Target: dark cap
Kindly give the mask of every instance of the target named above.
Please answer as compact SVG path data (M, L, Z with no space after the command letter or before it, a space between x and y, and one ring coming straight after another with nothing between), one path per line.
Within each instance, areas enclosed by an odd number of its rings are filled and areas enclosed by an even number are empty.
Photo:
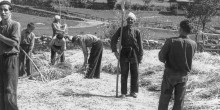
M12 4L8 1L2 1L1 3L0 1L0 6L5 5L9 5L10 6L10 10L12 10Z

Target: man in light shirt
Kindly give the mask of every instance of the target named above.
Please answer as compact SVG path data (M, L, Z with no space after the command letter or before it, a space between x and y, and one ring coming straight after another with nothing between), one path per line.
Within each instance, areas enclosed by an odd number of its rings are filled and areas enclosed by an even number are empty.
M34 35L33 31L35 28L35 27L34 23L30 23L26 26L28 27L22 31L21 34L20 48L24 50L29 56L31 58L32 56L32 52L34 47L35 37L35 33ZM23 76L26 75L30 77L30 79L34 78L31 76L32 72L32 65L30 60L22 50L20 53L19 59L19 63L20 67L19 76Z
M57 53L59 54L61 59L59 60L62 62L66 61L65 60L65 57L64 52L66 49L66 42L64 38L64 35L60 33L58 33L55 38L52 39L49 45L51 49L51 65L54 65L56 61L56 53Z

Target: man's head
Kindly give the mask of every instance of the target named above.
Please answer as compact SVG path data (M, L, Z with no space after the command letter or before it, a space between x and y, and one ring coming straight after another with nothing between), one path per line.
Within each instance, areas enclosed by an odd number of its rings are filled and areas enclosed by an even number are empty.
M63 39L64 35L62 33L58 33L56 37L58 39Z
M11 18L11 14L13 14L11 12L12 8L12 4L8 1L4 1L0 2L0 13L2 20L6 20Z
M136 17L132 12L129 12L127 16L127 20L126 18L127 22L128 27L129 26L133 26L133 25L137 18Z
M180 33L190 34L191 32L192 26L191 28L190 21L188 20L184 20L180 22L180 23L179 33L182 34Z
M31 24L30 22L27 26L27 30L29 33L33 31L35 28L35 24L31 22Z
M55 21L60 21L61 17L59 15L55 15L54 18Z

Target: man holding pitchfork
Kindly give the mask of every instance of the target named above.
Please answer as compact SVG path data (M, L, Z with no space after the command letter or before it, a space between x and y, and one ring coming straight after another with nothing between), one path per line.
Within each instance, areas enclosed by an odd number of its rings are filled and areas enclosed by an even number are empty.
M140 33L140 31L135 28L134 25L135 22L137 18L136 17L132 12L129 12L127 19L127 25L119 28L112 38L111 41L111 43L112 53L113 51L117 59L119 59L121 70L121 97L124 98L126 97L127 93L127 84L129 69L130 71L131 77L130 96L134 97L135 98L137 97L138 89L138 73L139 62L140 64L143 56L143 48L142 39ZM120 36L120 34L122 34L120 39L121 45L121 51L120 48L118 53L117 49L117 43ZM121 31L121 28L123 28L123 31Z

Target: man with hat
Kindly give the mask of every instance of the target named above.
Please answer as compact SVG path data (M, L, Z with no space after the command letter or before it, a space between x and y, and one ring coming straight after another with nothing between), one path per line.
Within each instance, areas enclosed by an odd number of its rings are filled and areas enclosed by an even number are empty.
M53 36L52 37L56 36L59 32L60 33L65 34L65 33L67 26L66 24L63 25L59 22L61 21L61 17L59 15L55 15L54 20L52 24Z
M0 23L0 110L18 110L17 101L17 93L18 75L19 71L18 67L18 56L19 52L20 36L20 23L11 19L12 13L12 6L10 2L6 1L2 1L1 3L0 1L0 13L2 20Z
M127 25L123 27L120 27L113 36L111 40L111 43L112 53L113 51L117 59L120 59L121 75L121 96L122 98L126 97L127 91L127 84L129 69L130 71L131 79L130 92L130 96L134 97L135 98L137 97L138 89L138 69L139 65L141 62L143 54L143 48L142 39L140 33L140 31L134 27L134 24L137 18L136 17L132 12L129 12L127 19ZM121 44L122 48L119 57L119 53L117 50L117 43L120 36L120 33L121 35L122 33ZM123 28L123 32L121 33L121 28Z

